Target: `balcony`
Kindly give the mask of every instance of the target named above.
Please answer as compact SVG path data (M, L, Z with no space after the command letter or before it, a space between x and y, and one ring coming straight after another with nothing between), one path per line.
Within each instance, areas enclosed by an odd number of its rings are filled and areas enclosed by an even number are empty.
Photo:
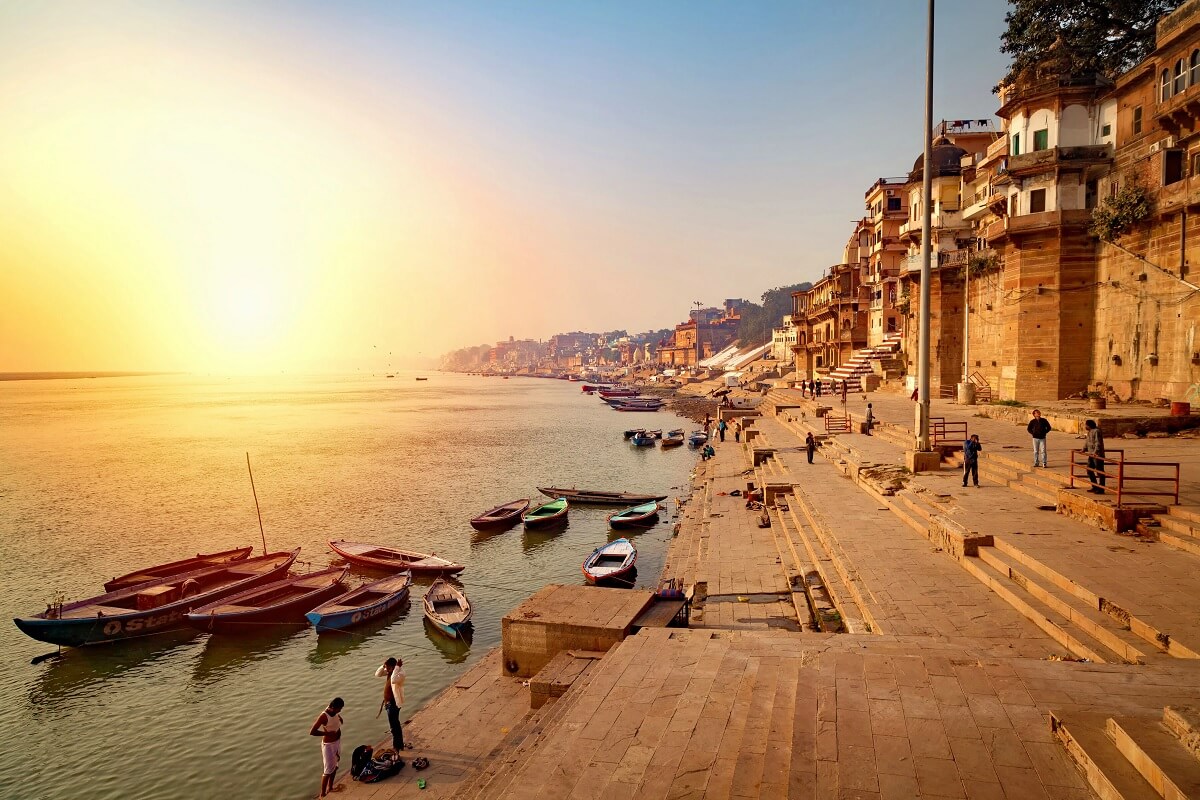
M1200 91L1196 91L1199 84L1194 84L1164 102L1160 102L1156 105L1153 118L1164 131L1174 136L1178 136L1183 128L1194 129L1200 116Z
M897 237L884 236L879 238L871 247L870 252L873 255L881 252L889 247L900 245Z
M1006 230L1010 236L1021 234L1034 233L1059 227L1084 227L1091 224L1092 211L1087 209L1071 209L1035 213L1022 215L1006 218L1007 225Z
M1034 175L1062 168L1075 168L1082 169L1091 165L1105 164L1111 161L1112 147L1107 144L1071 147L1055 147L1024 154L1009 157L1007 170L1010 175L1018 177Z
M982 217L990 212L990 206L986 197L977 200L970 205L963 211L962 216L963 220L968 221L972 221Z
M938 255L939 266L949 268L965 266L968 262L970 257L971 251L965 248L940 252Z
M1009 150L1009 145L1008 134L1005 133L987 147L983 163L987 163L997 158L1005 156Z

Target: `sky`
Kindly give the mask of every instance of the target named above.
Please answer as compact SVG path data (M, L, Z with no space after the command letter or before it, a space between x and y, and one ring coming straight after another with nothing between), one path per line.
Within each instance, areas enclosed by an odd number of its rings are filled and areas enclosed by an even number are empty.
M821 2L278 2L0 2L0 370L171 370L210 372L345 371L432 357L457 347L572 330L657 329L683 321L694 300L711 304L810 279L837 261L875 179L906 174L922 148L926 3L916 0ZM997 51L1007 5L999 0L960 0L938 4L934 119L989 118L998 105L992 91L1008 61Z

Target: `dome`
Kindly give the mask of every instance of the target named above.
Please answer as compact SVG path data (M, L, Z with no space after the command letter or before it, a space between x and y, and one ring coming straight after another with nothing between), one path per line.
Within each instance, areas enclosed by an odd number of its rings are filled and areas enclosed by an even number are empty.
M954 144L945 136L939 136L932 144L931 153L934 169L932 178L961 175L961 158L968 154L966 150ZM910 181L923 180L924 154L920 154L914 163L913 170L909 176Z

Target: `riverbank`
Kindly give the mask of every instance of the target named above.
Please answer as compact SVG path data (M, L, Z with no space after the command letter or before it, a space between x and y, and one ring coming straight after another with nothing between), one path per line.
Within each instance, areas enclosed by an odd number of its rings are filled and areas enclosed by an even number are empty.
M697 465L691 501L685 504L662 573L693 586L697 596L688 630L643 629L613 647L559 697L533 712L520 702L523 685L483 669L470 685L484 696L512 698L508 717L474 718L464 686L448 691L438 714L417 713L410 728L419 750L474 737L477 750L456 761L457 783L438 796L493 798L556 797L901 797L1090 798L1100 778L1116 780L1130 798L1150 789L1105 733L1116 730L1152 751L1139 764L1174 763L1160 747L1185 747L1180 739L1146 741L1144 732L1164 719L1164 708L1200 703L1200 627L1190 609L1200 583L1200 555L1159 544L1132 541L1040 508L1041 501L999 477L1007 435L1003 423L985 420L990 478L985 488L958 491L954 467L910 478L895 495L878 491L869 478L874 466L903 463L903 403L872 396L883 435L826 434L812 401L772 392L742 443L717 443L717 458ZM362 797L389 798L415 793L414 773L407 772ZM767 508L747 508L742 494L748 481L766 489ZM801 444L808 431L825 441L811 465ZM421 732L445 718L438 745ZM461 723L449 718L452 707L466 715ZM1087 597L1109 598L1089 608Z

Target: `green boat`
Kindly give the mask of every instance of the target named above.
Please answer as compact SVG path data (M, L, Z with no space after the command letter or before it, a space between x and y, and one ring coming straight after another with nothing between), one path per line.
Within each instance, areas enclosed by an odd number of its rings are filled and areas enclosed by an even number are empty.
M540 528L549 527L566 520L569 508L569 504L565 498L560 498L541 505L526 513L522 518L523 523L526 528Z
M652 501L641 505L635 506L608 516L608 520L612 528L649 527L657 523L660 507L657 502Z

